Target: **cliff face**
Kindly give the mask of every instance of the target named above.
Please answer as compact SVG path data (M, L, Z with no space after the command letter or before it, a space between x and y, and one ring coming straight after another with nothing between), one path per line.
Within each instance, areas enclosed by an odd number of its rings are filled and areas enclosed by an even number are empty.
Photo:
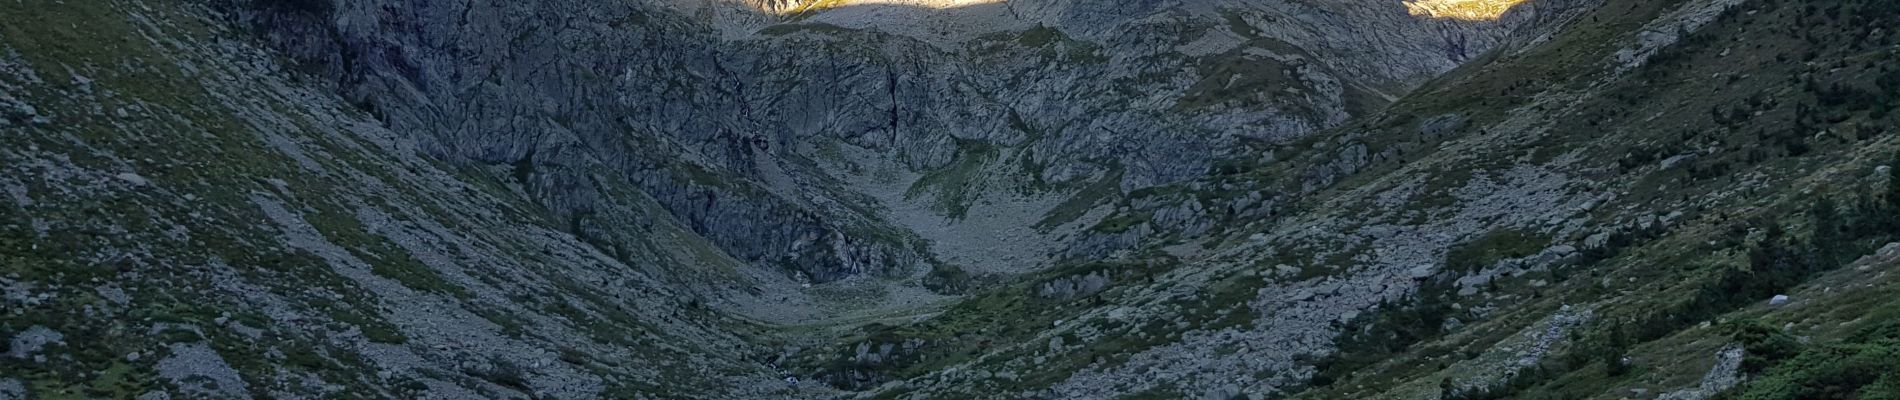
M1120 191L1171 183L1203 173L1242 142L1284 143L1342 122L1506 41L1531 34L1572 7L1554 2L1516 9L1496 22L1414 17L1400 4L1377 1L1326 3L1267 1L1225 3L1048 1L926 6L899 4L782 4L674 3L568 0L535 3L362 1L238 4L239 17L306 69L318 71L396 131L414 133L424 154L457 164L505 167L554 213L598 239L613 243L617 210L601 206L609 194L592 177L626 178L699 233L748 263L826 282L861 275L904 276L940 258L882 211L893 196L864 188L873 171L895 171L898 179L976 164L999 174L1025 177L1013 183L971 181L911 183L903 198L928 203L954 226L980 192L1028 191L1056 199L1092 182L1114 178ZM752 15L752 6L792 16Z
M740 359L752 348L730 319L709 314L690 283L730 280L736 264L622 179L509 181L485 178L480 165L456 166L428 158L411 135L391 129L322 85L286 70L281 58L220 21L210 5L195 2L14 2L0 6L9 21L0 32L0 202L0 283L6 356L0 369L0 398L246 398L261 397L466 398L532 395L571 398L631 396L665 387L705 388L777 381L774 373ZM598 198L561 198L615 211L615 234L626 241L608 246L544 213L521 185L601 187ZM571 146L549 145L545 152L574 160L546 169L600 171ZM284 33L317 44L326 28Z

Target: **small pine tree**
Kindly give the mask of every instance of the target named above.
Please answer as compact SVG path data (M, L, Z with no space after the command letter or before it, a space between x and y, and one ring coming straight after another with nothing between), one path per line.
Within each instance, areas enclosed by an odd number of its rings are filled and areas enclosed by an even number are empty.
M1612 327L1607 334L1606 343L1606 349L1600 353L1604 360L1607 376L1621 376L1629 372L1629 367L1623 359L1630 345L1628 336L1622 324L1618 323Z
M1900 152L1896 152L1889 165L1884 193L1884 213L1887 217L1887 226L1894 228L1900 228L1900 218L1895 218L1900 215Z
M1818 261L1824 264L1830 264L1838 262L1838 243L1844 239L1842 234L1842 215L1836 202L1831 197L1821 196L1812 204L1809 215L1814 230L1812 238Z

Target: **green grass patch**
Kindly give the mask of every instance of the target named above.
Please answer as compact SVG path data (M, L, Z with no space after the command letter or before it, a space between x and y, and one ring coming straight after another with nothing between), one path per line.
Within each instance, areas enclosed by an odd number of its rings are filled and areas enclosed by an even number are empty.
M1121 196L1120 187L1122 172L1117 168L1073 194L1048 212L1033 226L1038 230L1046 232L1079 219L1102 204L1112 202Z
M927 195L934 195L933 203L935 208L950 218L960 219L966 216L970 206L980 194L986 179L985 170L999 155L999 150L986 142L975 140L956 139L956 143L958 150L954 160L946 167L926 173L911 185L904 194L908 200Z
M412 289L419 291L446 294L461 298L471 297L467 289L448 281L432 268L415 259L405 250L397 246L384 237L370 232L351 214L339 207L329 206L318 206L319 212L305 216L307 221L328 239L351 252L370 265L374 274L395 280Z
M1491 266L1503 260L1526 257L1536 254L1550 244L1551 237L1514 229L1498 229L1454 247L1449 250L1446 257L1446 265L1448 269L1469 273L1475 272Z

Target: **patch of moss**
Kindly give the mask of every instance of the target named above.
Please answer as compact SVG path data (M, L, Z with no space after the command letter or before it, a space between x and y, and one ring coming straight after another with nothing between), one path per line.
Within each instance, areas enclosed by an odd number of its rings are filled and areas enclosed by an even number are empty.
M911 185L905 193L906 198L912 199L928 194L934 195L934 206L949 218L958 219L965 217L972 204L981 193L987 179L984 175L986 169L999 155L999 150L989 143L979 140L957 139L956 143L958 150L954 160L946 167L926 173Z
M1091 228L1092 231L1114 234L1123 233L1150 222L1152 218L1152 213L1145 211L1134 211L1136 212L1114 214L1109 217L1104 219Z
M1447 269L1469 274L1491 266L1502 260L1526 257L1534 255L1549 245L1551 239L1547 236L1515 229L1498 229L1454 247L1447 253L1446 262Z
M1110 170L1108 174L1082 188L1047 213L1033 226L1037 229L1046 232L1079 219L1102 204L1111 203L1121 196L1120 189L1122 174L1120 168Z
M443 278L439 272L415 259L405 250L397 246L387 238L370 232L351 214L338 207L324 205L316 208L320 211L306 216L306 221L316 228L328 239L351 252L371 266L371 271L377 275L392 279L414 290L446 294L461 298L470 298L470 294L466 289Z

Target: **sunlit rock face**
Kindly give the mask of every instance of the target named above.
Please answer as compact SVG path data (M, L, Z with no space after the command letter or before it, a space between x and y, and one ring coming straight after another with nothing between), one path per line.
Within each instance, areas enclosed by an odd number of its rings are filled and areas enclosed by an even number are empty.
M858 5L891 5L938 9L943 9L985 4L1000 3L1005 0L761 0L756 3L757 8L763 11L779 14L791 14Z
M1516 6L1528 2L1528 0L1412 0L1404 2L1408 10L1414 16L1463 20L1468 21L1489 21L1498 19L1501 15Z

